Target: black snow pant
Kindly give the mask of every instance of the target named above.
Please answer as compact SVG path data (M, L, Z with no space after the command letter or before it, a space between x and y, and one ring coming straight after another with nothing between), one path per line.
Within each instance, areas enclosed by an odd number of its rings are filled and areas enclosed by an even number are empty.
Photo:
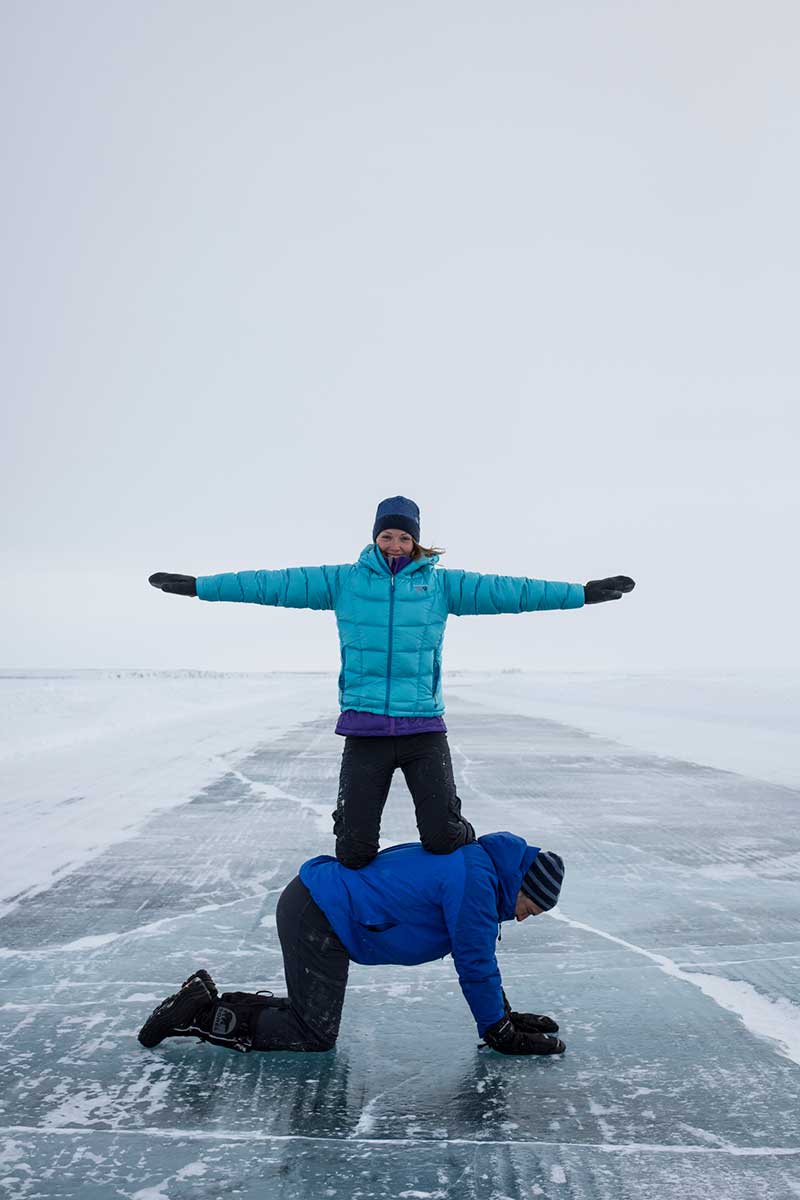
M283 955L288 997L280 997L240 992L222 994L210 1014L207 1030L212 1035L207 1040L242 1050L318 1052L332 1050L337 1039L349 968L350 956L299 876L295 877L282 892L276 909L276 922Z
M429 852L447 854L475 840L475 829L461 815L461 803L456 790L447 736L443 733L421 733L404 736L346 737L343 753L336 810L333 814L337 858L345 867L362 868L378 854L381 817L395 769L401 768L413 799L421 844Z

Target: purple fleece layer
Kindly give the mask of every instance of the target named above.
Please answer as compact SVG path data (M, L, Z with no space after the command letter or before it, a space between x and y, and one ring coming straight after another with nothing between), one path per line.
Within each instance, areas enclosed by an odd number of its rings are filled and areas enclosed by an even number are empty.
M347 710L341 713L335 729L336 733L343 736L371 737L386 736L401 736L421 733L448 732L443 717L393 717L353 710Z
M334 732L343 736L373 737L384 736L404 736L421 733L448 732L443 717L393 717L373 713L356 711L351 709L341 713ZM402 570L412 559L408 556L402 556L391 560L385 560L391 572L395 574Z

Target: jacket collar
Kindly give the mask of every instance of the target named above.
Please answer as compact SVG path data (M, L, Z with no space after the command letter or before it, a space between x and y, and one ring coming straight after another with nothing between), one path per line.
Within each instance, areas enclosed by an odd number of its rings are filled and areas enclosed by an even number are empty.
M522 838L507 832L498 832L478 837L478 844L486 851L493 863L499 883L498 914L501 921L512 919L523 876L539 853L538 847L528 845Z
M373 542L363 549L359 557L359 564L381 575L390 575L391 573L385 561ZM415 572L426 567L432 567L438 561L439 555L434 555L430 557L423 556L416 560L413 560L403 568L402 573L404 575Z

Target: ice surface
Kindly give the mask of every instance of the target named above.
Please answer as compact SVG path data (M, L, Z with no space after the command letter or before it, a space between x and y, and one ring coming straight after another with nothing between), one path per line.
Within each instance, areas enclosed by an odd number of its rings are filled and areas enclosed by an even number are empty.
M564 854L568 875L558 913L505 927L497 958L513 1005L558 1016L569 1049L563 1059L513 1060L482 1050L449 960L417 968L352 966L339 1046L331 1055L240 1055L186 1041L146 1051L134 1039L141 1020L195 966L206 965L224 987L281 987L281 961L273 919L278 894L304 858L331 848L329 824L341 748L328 714L299 721L289 706L280 734L278 692L270 691L267 737L233 735L254 725L246 705L217 715L214 737L230 745L199 784L107 836L101 827L95 853L18 899L0 922L4 1093L0 1174L7 1196L138 1200L438 1197L495 1200L526 1197L779 1200L800 1197L800 931L798 793L789 788L636 750L550 720L490 710L458 690L449 707L450 742L465 811L482 832L509 828ZM59 781L45 751L29 764L42 793L30 824L56 819ZM385 843L414 836L412 805L399 778L386 807ZM87 779L109 779L121 734L84 745ZM169 747L173 756L192 755L210 714L199 711Z

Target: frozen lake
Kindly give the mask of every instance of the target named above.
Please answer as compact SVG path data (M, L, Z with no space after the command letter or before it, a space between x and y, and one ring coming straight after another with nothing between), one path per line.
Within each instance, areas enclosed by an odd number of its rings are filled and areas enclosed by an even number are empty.
M512 1005L557 1016L568 1048L563 1058L515 1060L482 1049L450 960L415 968L352 966L338 1049L329 1055L238 1055L186 1040L144 1051L134 1035L149 1010L196 966L209 967L221 988L282 988L281 961L273 918L278 895L304 858L332 849L330 825L342 741L334 736L329 676L239 678L74 676L59 680L0 679L10 735L0 758L5 836L0 932L3 1106L0 1178L8 1197L107 1200L390 1198L617 1200L622 1197L740 1200L800 1198L800 792L758 766L780 746L780 777L792 781L800 756L780 702L782 683L766 706L737 704L720 681L665 683L669 703L642 702L643 682L592 681L595 729L585 688L553 679L537 690L534 676L454 676L447 695L450 740L464 811L480 833L506 828L562 854L568 873L557 913L505 927L497 958ZM384 844L415 837L411 801L399 776L385 808ZM714 734L707 707L713 689L728 694ZM706 727L709 764L675 754L681 745L702 747ZM728 771L719 726L738 728ZM571 695L581 719L567 720Z

